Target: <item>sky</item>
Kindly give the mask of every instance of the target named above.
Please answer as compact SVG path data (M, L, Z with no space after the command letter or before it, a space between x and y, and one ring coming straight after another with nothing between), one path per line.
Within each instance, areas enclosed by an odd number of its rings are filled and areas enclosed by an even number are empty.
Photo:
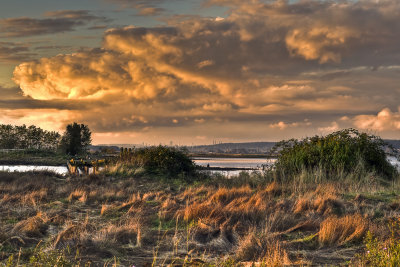
M160 144L193 145L222 142L278 141L284 139L326 134L345 128L354 128L389 139L400 139L400 1L396 0L210 0L75 0L64 1L43 0L3 0L0 12L0 124L36 125L48 130L62 131L68 123L77 122L87 124L91 130L94 144Z

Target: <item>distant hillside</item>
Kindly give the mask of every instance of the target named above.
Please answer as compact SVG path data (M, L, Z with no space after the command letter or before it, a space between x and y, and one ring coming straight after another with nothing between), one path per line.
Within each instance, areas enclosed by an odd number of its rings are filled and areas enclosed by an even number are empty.
M94 146L105 147L116 147L121 148L119 147L128 148L139 148L147 146L143 144L99 144Z
M385 142L386 142L394 147L394 148L399 150L400 148L400 140L385 140Z
M261 154L268 153L271 149L277 142L250 142L248 143L225 143L210 145L206 145L187 147L190 153L220 153L241 154Z

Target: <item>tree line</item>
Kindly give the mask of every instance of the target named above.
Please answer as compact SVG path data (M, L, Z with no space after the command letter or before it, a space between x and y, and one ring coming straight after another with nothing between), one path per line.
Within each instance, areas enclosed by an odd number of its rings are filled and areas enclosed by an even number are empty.
M91 137L91 132L88 126L74 122L74 123L67 125L63 135L55 131L48 131L34 125L28 126L25 125L19 126L0 124L0 149L19 149L40 150L59 151L68 154L73 155L85 153L92 140Z

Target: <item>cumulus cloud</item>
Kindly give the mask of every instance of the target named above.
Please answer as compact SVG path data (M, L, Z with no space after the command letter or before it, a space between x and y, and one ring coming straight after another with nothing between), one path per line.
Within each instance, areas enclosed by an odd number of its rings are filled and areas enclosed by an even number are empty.
M270 124L271 129L272 128L276 128L282 130L284 130L288 128L305 127L310 126L313 124L307 119L303 120L305 121L300 122L286 123L282 121L278 121L280 122Z
M334 132L339 130L340 129L339 124L335 121L333 122L328 126L323 127L319 127L318 129L318 132L321 132L322 134L326 134Z
M383 131L387 131L400 130L400 106L397 112L392 112L389 108L385 108L380 111L377 115L359 115L354 118L354 125L359 128L365 130L370 130L382 132Z
M89 22L96 21L104 22L109 20L103 17L92 15L88 10L60 10L58 11L47 12L45 15L47 18L40 19L27 17L23 17L0 19L0 37L23 37L64 32L75 30L76 27L88 24Z
M291 131L298 127L312 127L319 131L334 131L340 126L335 122L327 126L323 122L336 120L344 116L354 117L360 114L370 114L384 105L390 107L397 104L399 75L397 69L388 67L400 65L399 38L400 22L397 15L400 10L400 4L396 1L297 1L293 3L286 1L228 1L212 0L209 4L229 5L230 14L224 19L189 17L169 21L169 25L149 28L132 26L106 30L101 48L22 63L14 69L14 80L21 88L25 96L42 101L62 100L67 101L101 101L109 105L105 107L92 107L83 120L91 123L96 131L124 131L165 127L207 127L213 124L231 124L264 122L266 129ZM143 1L119 1L124 4L135 6ZM67 20L74 14L53 14ZM313 125L303 122L304 118L309 118ZM237 126L230 129L240 131Z
M358 38L358 31L342 27L316 27L311 29L296 29L289 32L286 37L286 44L291 55L294 56L301 56L308 60L314 60L318 59L320 63L326 63L330 61L335 62L341 62L341 55L340 50L344 49L348 39L353 38Z

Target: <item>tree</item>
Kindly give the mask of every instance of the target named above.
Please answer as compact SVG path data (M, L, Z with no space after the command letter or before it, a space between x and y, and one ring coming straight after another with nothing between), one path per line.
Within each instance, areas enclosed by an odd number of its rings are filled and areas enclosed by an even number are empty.
M81 154L86 152L88 146L91 145L91 132L87 125L75 123L67 125L66 130L63 135L61 143L61 147L64 152L68 154L73 155Z
M13 149L17 147L18 141L15 134L14 127L11 125L0 125L0 148L7 149Z
M52 150L54 151L58 149L61 137L59 133L54 131L47 131L33 125L28 127L25 125L20 126L6 125L0 124L0 149L22 149L45 150Z

